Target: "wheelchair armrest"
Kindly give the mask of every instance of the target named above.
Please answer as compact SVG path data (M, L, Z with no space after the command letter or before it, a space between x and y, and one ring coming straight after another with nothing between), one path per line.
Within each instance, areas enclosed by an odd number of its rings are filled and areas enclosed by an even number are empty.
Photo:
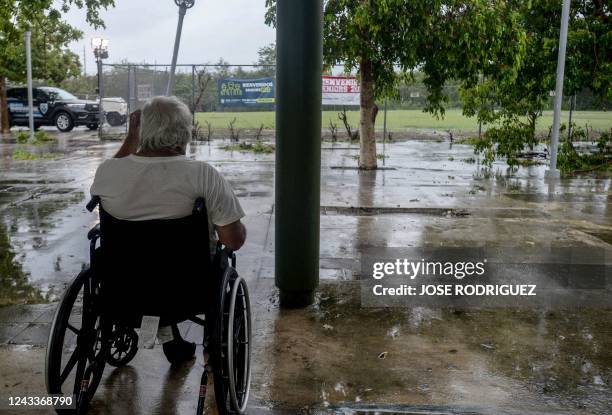
M236 268L236 256L234 251L230 248L226 246L219 241L217 241L215 256L215 258L213 261L223 265L224 264L231 264L232 267Z
M100 225L99 223L94 226L94 227L90 229L87 235L87 238L90 240L98 239L99 238L101 233L100 229Z

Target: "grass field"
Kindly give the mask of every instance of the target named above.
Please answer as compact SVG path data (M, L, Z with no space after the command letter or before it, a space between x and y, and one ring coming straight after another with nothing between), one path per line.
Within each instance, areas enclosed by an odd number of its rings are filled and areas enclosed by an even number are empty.
M390 110L387 114L387 128L391 131L401 131L409 129L418 129L451 130L459 132L473 132L478 130L478 122L473 118L464 117L459 109L447 110L444 118L439 120L427 113L417 110ZM236 118L235 128L246 129L257 129L263 123L265 129L273 129L275 124L274 112L231 112L197 113L195 118L202 124L206 121L210 122L214 129L226 129L231 119ZM612 113L600 111L574 111L572 120L581 127L586 124L598 131L603 131L612 128ZM343 126L337 115L338 111L322 111L322 128L327 129L331 120L338 125L339 131L343 132ZM538 129L546 132L552 123L552 111L546 111L539 121ZM359 123L359 111L346 111L351 125L356 128ZM375 128L383 130L383 115L382 110L378 115ZM562 122L567 123L569 112L565 111L562 114Z

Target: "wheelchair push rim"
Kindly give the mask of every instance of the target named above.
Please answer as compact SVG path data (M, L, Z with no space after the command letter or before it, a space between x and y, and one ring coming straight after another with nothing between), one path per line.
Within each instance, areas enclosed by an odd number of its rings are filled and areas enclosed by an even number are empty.
M213 363L215 396L218 409L220 414L243 414L247 405L250 386L250 353L251 343L250 305L248 301L248 294L245 281L239 277L235 269L228 266L225 270L221 279L219 302L219 312L213 338L215 357ZM243 353L239 354L240 350L233 350L236 343L230 333L229 312L233 308L233 321L236 315L236 304L243 304L241 311L247 312L247 318L242 326L243 339L242 343L249 348L243 347ZM231 330L235 331L236 322L232 322ZM235 376L238 368L243 376ZM243 380L237 384L236 379ZM242 299L237 303L236 298ZM227 346L231 341L231 347Z
M105 363L103 358L106 346L101 342L103 326L93 307L94 288L90 269L85 269L75 277L64 294L55 314L49 336L46 355L45 368L45 377L47 392L51 394L72 394L77 410L57 410L61 413L71 413L84 410L93 396L101 379ZM62 362L64 355L64 342L69 331L76 339L74 349L63 366ZM72 312L78 299L81 298L82 304L79 329L79 323L71 319ZM71 393L64 387L66 382L73 376L74 380Z
M248 400L250 389L251 368L250 364L251 350L251 335L252 331L251 327L250 304L247 285L245 281L242 277L238 276L233 283L230 299L228 322L227 352L229 383L229 389L232 408L241 413L245 411ZM234 333L236 317L243 319L242 323L242 327L238 327L238 333ZM236 316L236 305L239 305L239 313L243 315ZM242 357L243 362L235 361L236 357ZM239 348L243 348L241 354ZM241 389L236 389L238 385Z

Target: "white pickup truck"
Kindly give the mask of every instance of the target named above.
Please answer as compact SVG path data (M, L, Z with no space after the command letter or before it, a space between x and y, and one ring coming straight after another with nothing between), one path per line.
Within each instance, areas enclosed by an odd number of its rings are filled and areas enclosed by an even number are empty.
M126 102L123 98L119 97L107 97L102 99L102 107L105 114L105 118L107 123L112 126L118 126L122 125L126 122L128 113L128 106Z

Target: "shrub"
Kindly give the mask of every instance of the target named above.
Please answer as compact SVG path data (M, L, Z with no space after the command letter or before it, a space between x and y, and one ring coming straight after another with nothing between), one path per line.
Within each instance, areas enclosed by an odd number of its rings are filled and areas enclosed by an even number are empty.
M27 160L25 161L44 159L51 159L55 158L56 154L52 153L33 153L20 149L18 149L13 152L13 159L21 161Z
M39 130L34 133L35 143L47 143L54 140L52 139L46 131L42 130Z
M28 142L29 138L29 132L27 131L23 131L23 130L18 132L16 138L16 142L20 144L24 144Z
M269 154L275 151L275 145L265 143L258 139L255 143L251 143L241 142L236 144L224 146L220 148L227 151L233 151L250 152L258 154Z

